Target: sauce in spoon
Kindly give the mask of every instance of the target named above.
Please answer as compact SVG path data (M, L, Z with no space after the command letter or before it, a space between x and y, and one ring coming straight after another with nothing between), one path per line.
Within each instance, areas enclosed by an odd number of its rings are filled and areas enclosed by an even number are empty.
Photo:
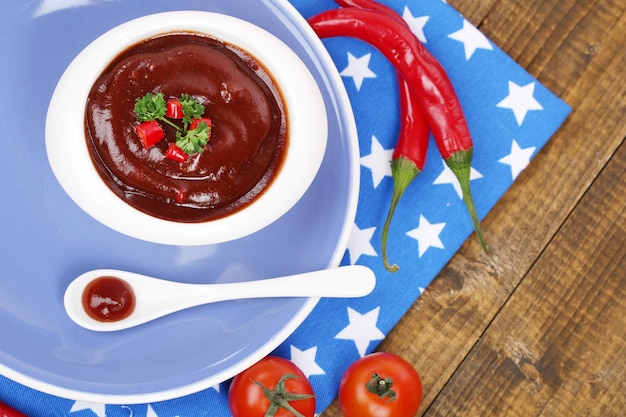
M82 304L85 311L90 317L96 320L106 322L112 322L125 319L133 313L135 306L135 295L130 285L125 281L115 277L109 276L103 276L93 280L86 286L82 296Z

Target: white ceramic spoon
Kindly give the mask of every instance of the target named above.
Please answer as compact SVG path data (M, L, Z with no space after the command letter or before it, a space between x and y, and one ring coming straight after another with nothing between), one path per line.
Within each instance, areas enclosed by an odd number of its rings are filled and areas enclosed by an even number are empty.
M93 270L82 274L69 284L64 295L64 303L67 314L76 324L91 330L104 332L121 330L142 324L177 311L205 304L228 300L252 298L281 297L361 297L370 293L375 288L375 275L368 267L357 265L353 265L310 272L283 277L244 282L217 284L191 284L168 281L130 272L108 269ZM135 301L135 307L130 315L118 321L102 321L92 318L85 310L82 300L84 290L90 282L101 277L117 277L131 286Z

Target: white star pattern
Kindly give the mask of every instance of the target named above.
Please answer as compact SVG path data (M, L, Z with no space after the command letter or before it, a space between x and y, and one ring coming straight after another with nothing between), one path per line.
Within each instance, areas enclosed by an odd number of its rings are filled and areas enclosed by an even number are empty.
M458 180L452 171L445 163L442 159L443 166L443 170L439 176L434 180L433 184L438 185L451 184L460 199L462 199L462 191ZM472 167L470 170L470 181L482 178L482 174Z
M411 230L406 233L409 237L416 239L418 243L418 247L419 257L421 258L428 249L432 247L441 249L445 248L439 236L445 227L446 223L439 223L431 224L422 214L420 216L418 228Z
M527 167L534 152L537 147L530 147L522 149L519 145L516 140L513 140L510 154L498 160L498 162L509 165L511 167L512 177L513 181L520 174L523 169Z
M353 224L352 231L349 239L347 248L349 253L350 263L353 265L357 262L361 255L378 256L370 241L377 227L373 227L361 230L356 224Z
M362 358L366 353L367 349L372 341L381 340L385 337L384 333L377 328L377 324L380 308L380 306L362 315L348 306L347 309L349 321L349 325L340 331L335 337L337 339L354 341L359 354Z
M533 97L535 85L536 83L532 82L524 86L520 86L510 80L508 83L509 92L507 97L506 97L496 105L498 107L512 110L519 126L521 126L525 118L528 111L533 110L543 110L542 105Z
M147 417L158 417L158 416L154 410L151 406L152 405L148 405L146 416Z
M371 52L359 58L357 58L348 51L348 66L340 72L340 75L346 77L352 77L357 91L359 91L365 78L377 78L376 74L370 70L369 65L371 57Z
M369 154L360 158L360 163L371 170L374 189L377 188L385 176L392 177L391 166L391 161L394 149L384 149L376 137L372 135L371 150Z
M427 43L426 37L424 33L424 28L429 19L429 16L421 16L417 17L412 14L408 7L405 6L402 17L406 22L413 33L422 43Z
M469 60L477 49L493 50L493 47L487 37L468 21L464 19L462 29L451 34L447 37L462 42L464 46L466 60Z
M76 412L86 410L91 410L96 416L101 417L106 417L105 404L95 403L80 401L76 401L72 406L70 410L70 414Z
M291 361L295 363L306 376L308 380L312 375L325 375L325 371L316 363L317 345L304 351L299 350L296 346L291 345L290 349Z

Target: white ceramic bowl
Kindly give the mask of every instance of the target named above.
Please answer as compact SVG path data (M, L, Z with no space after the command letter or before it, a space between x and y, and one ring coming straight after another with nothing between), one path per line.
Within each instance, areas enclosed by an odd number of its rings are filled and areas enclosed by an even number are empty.
M321 93L309 70L294 52L278 38L256 25L234 17L210 12L178 11L154 14L130 21L112 29L89 44L70 64L57 84L49 106L46 122L46 149L53 172L65 191L81 208L98 221L117 231L136 238L156 243L175 245L200 245L224 242L247 236L267 226L289 211L305 193L320 168L327 144L327 114ZM279 86L287 109L288 125L288 146L282 167L266 190L248 206L226 217L201 223L185 223L163 220L146 214L132 207L114 194L102 180L91 161L85 137L84 120L85 104L92 85L108 64L124 49L152 36L176 31L191 31L203 33L243 49L263 64Z

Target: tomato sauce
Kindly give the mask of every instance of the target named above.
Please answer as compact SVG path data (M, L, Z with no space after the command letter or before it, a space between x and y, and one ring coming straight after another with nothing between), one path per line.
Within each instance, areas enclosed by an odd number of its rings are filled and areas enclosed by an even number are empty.
M86 103L85 126L88 148L95 166L108 187L130 205L152 216L173 221L191 223L213 220L240 210L260 195L280 169L287 144L287 114L279 89L264 67L246 52L226 43L201 34L187 32L164 34L138 43L120 54L104 71L94 84ZM203 152L191 155L184 163L165 158L168 145L176 140L174 128L163 126L167 137L149 149L145 149L135 132L136 118L134 111L135 100L147 94L162 92L166 99L186 94L193 96L205 107L204 115L212 119L211 137Z
M109 276L104 276L95 279L88 284L83 292L82 301L83 307L88 315L95 320L107 322L119 321L129 316L134 310L136 302L134 292L128 283L118 278Z

